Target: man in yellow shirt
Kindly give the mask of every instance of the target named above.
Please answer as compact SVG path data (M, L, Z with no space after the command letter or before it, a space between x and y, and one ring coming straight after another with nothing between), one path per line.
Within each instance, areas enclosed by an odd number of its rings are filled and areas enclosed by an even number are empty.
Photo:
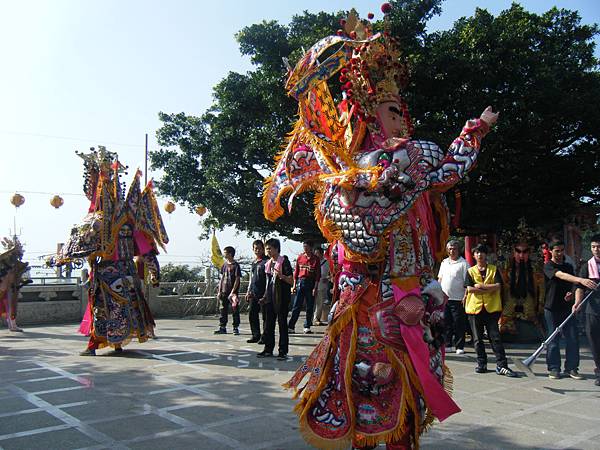
M475 370L478 374L487 372L487 356L483 339L485 329L496 357L496 374L511 377L518 377L509 367L500 335L498 324L502 309L501 291L503 280L495 265L487 263L488 248L483 244L479 244L473 250L473 254L476 264L468 270L465 280L466 293L465 304L465 310L471 326L478 364Z

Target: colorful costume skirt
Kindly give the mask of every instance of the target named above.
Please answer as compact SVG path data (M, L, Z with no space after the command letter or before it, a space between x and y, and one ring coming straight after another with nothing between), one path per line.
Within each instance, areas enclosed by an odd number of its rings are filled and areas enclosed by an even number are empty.
M351 442L356 446L366 446L384 442L390 443L405 442L408 447L418 446L419 435L433 420L433 416L428 412L422 394L422 387L406 348L389 346L378 341L368 310L378 302L377 285L370 284L366 287L347 288L340 296L333 323L327 330L325 336L311 354L305 363L284 386L295 390L300 400L295 409L300 417L300 427L304 437L313 446L326 449L347 447ZM298 386L308 374L309 380L302 388Z

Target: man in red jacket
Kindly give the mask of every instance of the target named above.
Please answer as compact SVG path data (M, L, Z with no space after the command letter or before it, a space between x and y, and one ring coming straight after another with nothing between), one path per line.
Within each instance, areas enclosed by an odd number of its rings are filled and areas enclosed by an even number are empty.
M294 283L291 291L295 293L292 310L292 314L288 325L289 333L295 333L295 325L299 317L304 300L306 298L306 318L304 324L304 334L311 334L312 321L314 310L314 301L320 277L320 260L313 252L313 245L311 241L304 241L303 246L304 252L298 256L294 273Z

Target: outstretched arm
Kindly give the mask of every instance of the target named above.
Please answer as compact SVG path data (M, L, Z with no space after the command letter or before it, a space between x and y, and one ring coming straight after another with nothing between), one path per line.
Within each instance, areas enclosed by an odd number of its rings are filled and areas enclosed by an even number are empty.
M429 175L432 186L436 188L447 189L464 177L475 165L483 137L489 132L490 128L497 121L498 113L494 113L491 106L488 106L482 113L479 119L475 119L467 121L460 134L451 145L446 155L437 167L431 171Z

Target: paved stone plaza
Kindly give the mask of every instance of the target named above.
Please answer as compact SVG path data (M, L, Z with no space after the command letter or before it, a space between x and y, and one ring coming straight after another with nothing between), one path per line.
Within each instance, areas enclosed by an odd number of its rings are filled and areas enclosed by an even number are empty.
M280 387L319 339L323 328L316 327L315 335L295 335L291 337L290 357L287 362L254 357L260 346L244 342L249 338L247 320L243 317L242 336L213 336L217 319L204 318L195 320L158 320L158 340L127 346L121 357L102 349L96 358L77 356L87 340L76 333L77 325L30 327L22 335L0 330L0 449L245 449L309 449L299 434L291 396ZM593 385L591 354L583 347L581 372L588 377L584 382L570 379L550 380L546 377L543 356L535 365L536 378L510 379L493 374L474 374L474 351L468 348L466 355L448 357L455 379L455 397L464 411L435 427L421 440L423 449L518 449L545 448L600 449L600 388ZM511 358L528 356L535 347L507 348Z

